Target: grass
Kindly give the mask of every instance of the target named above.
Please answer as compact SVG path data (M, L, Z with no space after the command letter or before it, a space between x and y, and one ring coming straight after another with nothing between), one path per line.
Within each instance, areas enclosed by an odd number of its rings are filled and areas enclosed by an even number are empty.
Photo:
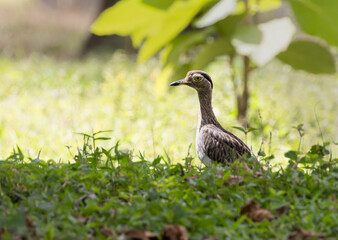
M155 85L160 71L160 64L155 58L142 65L136 65L134 61L121 53L117 53L111 57L94 55L82 60L57 60L43 55L33 54L28 57L9 57L4 54L0 56L0 73L2 77L0 91L0 108L3 112L0 116L0 157L4 158L9 155L17 144L27 156L36 157L41 149L41 156L45 159L53 159L67 162L70 156L67 149L76 150L81 139L76 132L93 132L105 129L111 130L111 141L105 144L110 145L121 139L121 148L132 149L136 152L140 151L147 157L154 157L167 153L174 159L179 159L186 154L189 145L194 143L198 111L198 103L196 93L191 89L180 87L160 92ZM268 154L274 153L277 163L286 163L283 153L290 149L298 149L299 133L292 127L302 123L305 131L300 151L308 151L312 145L327 142L337 142L337 105L337 76L323 76L311 75L301 72L295 72L277 62L273 62L265 67L255 71L252 77L250 87L252 93L249 120L252 127L258 129L247 136L247 142L256 154L261 147ZM246 137L242 132L231 127L238 126L229 71L223 58L206 69L214 79L215 88L213 95L214 110L221 124L244 140ZM338 150L332 144L331 149L335 156ZM191 155L196 158L193 150Z
M294 239L306 230L308 234L334 239L338 233L337 204L337 162L335 145L337 128L336 76L315 76L282 68L278 62L272 63L254 73L251 83L252 94L249 118L252 127L258 129L245 135L240 129L231 127L237 125L229 73L223 58L206 69L214 78L214 109L221 123L248 143L259 158L266 171L263 178L255 177L238 165L205 167L200 165L190 144L194 143L198 106L196 93L185 87L160 92L156 86L156 80L160 70L158 61L153 59L142 65L136 65L134 60L121 53L117 53L112 56L99 57L95 55L82 60L58 60L35 53L26 58L0 56L0 73L2 77L0 92L0 107L4 114L0 115L0 160L0 239L22 238L35 239L116 239L117 235L129 234L131 230L150 231L159 237L172 223L184 227L192 239ZM256 223L253 212L242 213L250 199L259 205L270 218ZM102 129L109 129L112 131L96 132ZM235 176L242 178L234 182Z
M68 163L25 157L19 149L4 161L0 161L0 239L113 239L124 231L134 229L151 231L158 236L167 224L177 224L186 228L190 239L289 239L296 236L297 230L301 228L329 239L335 239L338 233L337 202L337 159L332 159L325 145L314 145L309 152L302 154L295 151L288 151L285 155L289 160L288 166L272 172L269 163L272 157L260 158L266 170L263 178L253 177L250 172L245 171L236 164L227 167L219 166L201 168L191 164L192 157L188 154L182 161L183 165L175 164L169 156L160 156L154 159L146 159L141 153L134 157L131 152L121 151L118 144L108 148L102 147L98 140L106 140L107 133L102 132L91 135L83 134L84 143L73 155L73 161ZM243 207L251 199L259 203L265 215L268 210L272 219L255 222L248 214L241 214ZM242 177L242 181L230 182L231 174Z

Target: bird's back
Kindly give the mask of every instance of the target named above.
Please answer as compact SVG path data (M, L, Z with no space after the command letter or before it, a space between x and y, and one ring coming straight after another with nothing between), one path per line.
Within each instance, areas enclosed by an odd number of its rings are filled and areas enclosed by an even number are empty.
M197 130L196 141L196 151L199 158L204 162L213 161L221 163L233 162L235 160L242 157L243 155L250 156L252 155L250 150L247 145L234 135L226 130L220 126L217 126L213 124L207 124L202 126Z

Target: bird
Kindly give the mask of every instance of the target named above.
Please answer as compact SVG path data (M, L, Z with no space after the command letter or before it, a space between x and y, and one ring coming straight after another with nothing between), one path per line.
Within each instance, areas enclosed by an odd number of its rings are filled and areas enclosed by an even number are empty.
M212 106L212 98L213 82L210 76L206 72L199 70L192 70L187 73L185 78L171 83L170 86L176 86L185 85L197 90L199 101L199 115L196 136L196 152L199 159L206 165L212 165L215 163L229 164L233 162L237 159L242 159L244 156L249 157L253 155L249 147L241 140L233 134L223 128L216 118Z

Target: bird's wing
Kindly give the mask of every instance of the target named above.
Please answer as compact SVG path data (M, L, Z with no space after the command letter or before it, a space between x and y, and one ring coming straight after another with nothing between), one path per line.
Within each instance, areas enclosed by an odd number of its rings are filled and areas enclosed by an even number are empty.
M204 150L208 157L213 160L219 162L231 162L236 159L240 158L242 155L246 154L247 156L251 156L251 152L247 145L234 135L230 133L223 129L218 128L213 125L206 125L201 128L201 133Z

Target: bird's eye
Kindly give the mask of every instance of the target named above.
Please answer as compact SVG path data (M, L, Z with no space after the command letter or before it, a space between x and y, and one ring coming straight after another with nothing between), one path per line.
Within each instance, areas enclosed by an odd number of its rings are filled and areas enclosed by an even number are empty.
M198 82L199 81L203 78L200 76L196 76L195 75L194 80Z

